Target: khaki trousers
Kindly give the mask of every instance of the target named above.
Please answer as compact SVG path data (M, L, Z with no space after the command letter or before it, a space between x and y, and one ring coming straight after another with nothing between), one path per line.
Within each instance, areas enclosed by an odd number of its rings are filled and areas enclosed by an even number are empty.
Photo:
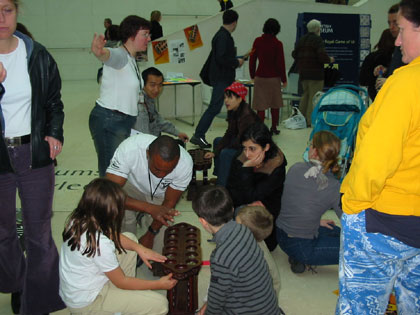
M109 280L104 286L94 301L89 305L83 308L68 308L72 315L102 315L115 314L128 315L153 314L160 315L167 314L168 310L168 302L166 297L151 290L125 290L115 287ZM135 277L137 253L133 251L127 251L127 253L116 254L121 268L126 276L131 277ZM136 235L129 233L122 233L135 242L137 242Z
M314 96L318 91L322 91L324 84L324 80L303 80L302 83L303 90L303 94L299 105L299 109L306 119L307 125L309 128L311 125L311 117L314 106L313 107L312 101Z

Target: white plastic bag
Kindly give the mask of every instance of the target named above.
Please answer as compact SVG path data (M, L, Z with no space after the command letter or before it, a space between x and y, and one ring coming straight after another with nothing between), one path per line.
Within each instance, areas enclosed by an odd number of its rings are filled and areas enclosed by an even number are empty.
M300 112L298 108L294 107L293 108L293 114L287 119L283 121L285 128L290 129L302 129L307 127L306 122L306 120L302 113Z

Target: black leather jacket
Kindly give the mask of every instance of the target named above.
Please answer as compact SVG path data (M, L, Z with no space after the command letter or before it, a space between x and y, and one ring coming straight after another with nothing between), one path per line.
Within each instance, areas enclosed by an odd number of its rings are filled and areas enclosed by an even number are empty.
M63 143L63 123L64 119L63 104L61 100L61 80L57 66L53 58L43 46L24 35L19 32L15 32L15 35L23 39L26 47L28 59L28 69L32 90L31 119L31 151L32 161L31 165L32 169L44 167L52 163L48 142L44 140L45 136L53 137ZM10 161L6 144L4 140L4 126L2 126L3 119L0 104L0 125L2 132L0 144L0 174L14 171Z

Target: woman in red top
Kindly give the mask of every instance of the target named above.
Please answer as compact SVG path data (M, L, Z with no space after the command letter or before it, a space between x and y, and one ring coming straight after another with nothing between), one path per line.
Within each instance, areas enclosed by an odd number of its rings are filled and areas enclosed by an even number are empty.
M253 108L256 110L262 121L264 121L265 115L265 110L271 108L272 121L271 134L279 134L277 127L279 119L279 108L283 106L282 94L281 90L282 86L286 88L287 82L285 67L284 54L282 42L275 37L280 31L280 24L276 19L270 18L265 23L263 29L263 35L255 39L249 63L250 75L254 82L255 91L253 99ZM256 62L258 58L258 67L256 70Z

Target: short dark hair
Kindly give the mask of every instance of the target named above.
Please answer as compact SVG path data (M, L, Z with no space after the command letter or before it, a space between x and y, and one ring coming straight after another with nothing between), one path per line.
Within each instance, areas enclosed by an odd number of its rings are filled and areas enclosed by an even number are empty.
M228 222L233 219L233 203L231 198L226 188L219 186L203 186L198 192L192 202L192 207L197 216L206 220L210 225L215 226L220 226Z
M420 26L420 0L402 0L399 5L399 8L401 13L403 17L412 23L415 24L416 27Z
M114 41L118 41L120 40L120 36L119 27L118 25L112 25L106 30L107 34L107 39L110 40Z
M164 78L163 77L163 73L158 69L154 67L150 67L146 69L142 72L142 77L145 85L146 83L147 85L148 77L149 75L153 75L156 76Z
M389 14L394 14L398 12L399 8L399 3L393 5L389 8L388 13Z
M156 138L149 146L149 154L151 158L157 154L166 162L171 162L177 159L179 159L180 155L180 148L178 144L175 139L167 135L163 135Z
M121 41L124 43L130 38L136 35L139 30L150 30L151 26L150 22L143 18L135 15L131 15L129 16L128 16L121 22L120 27L120 31Z
M232 10L226 10L223 14L223 23L224 25L228 25L233 23L237 21L239 17L238 13L236 11Z
M106 18L105 17L104 22L106 22L110 24L112 24L112 20L110 18Z
M266 34L277 35L280 31L281 27L279 23L276 19L272 18L269 18L264 24L263 29L263 33Z

